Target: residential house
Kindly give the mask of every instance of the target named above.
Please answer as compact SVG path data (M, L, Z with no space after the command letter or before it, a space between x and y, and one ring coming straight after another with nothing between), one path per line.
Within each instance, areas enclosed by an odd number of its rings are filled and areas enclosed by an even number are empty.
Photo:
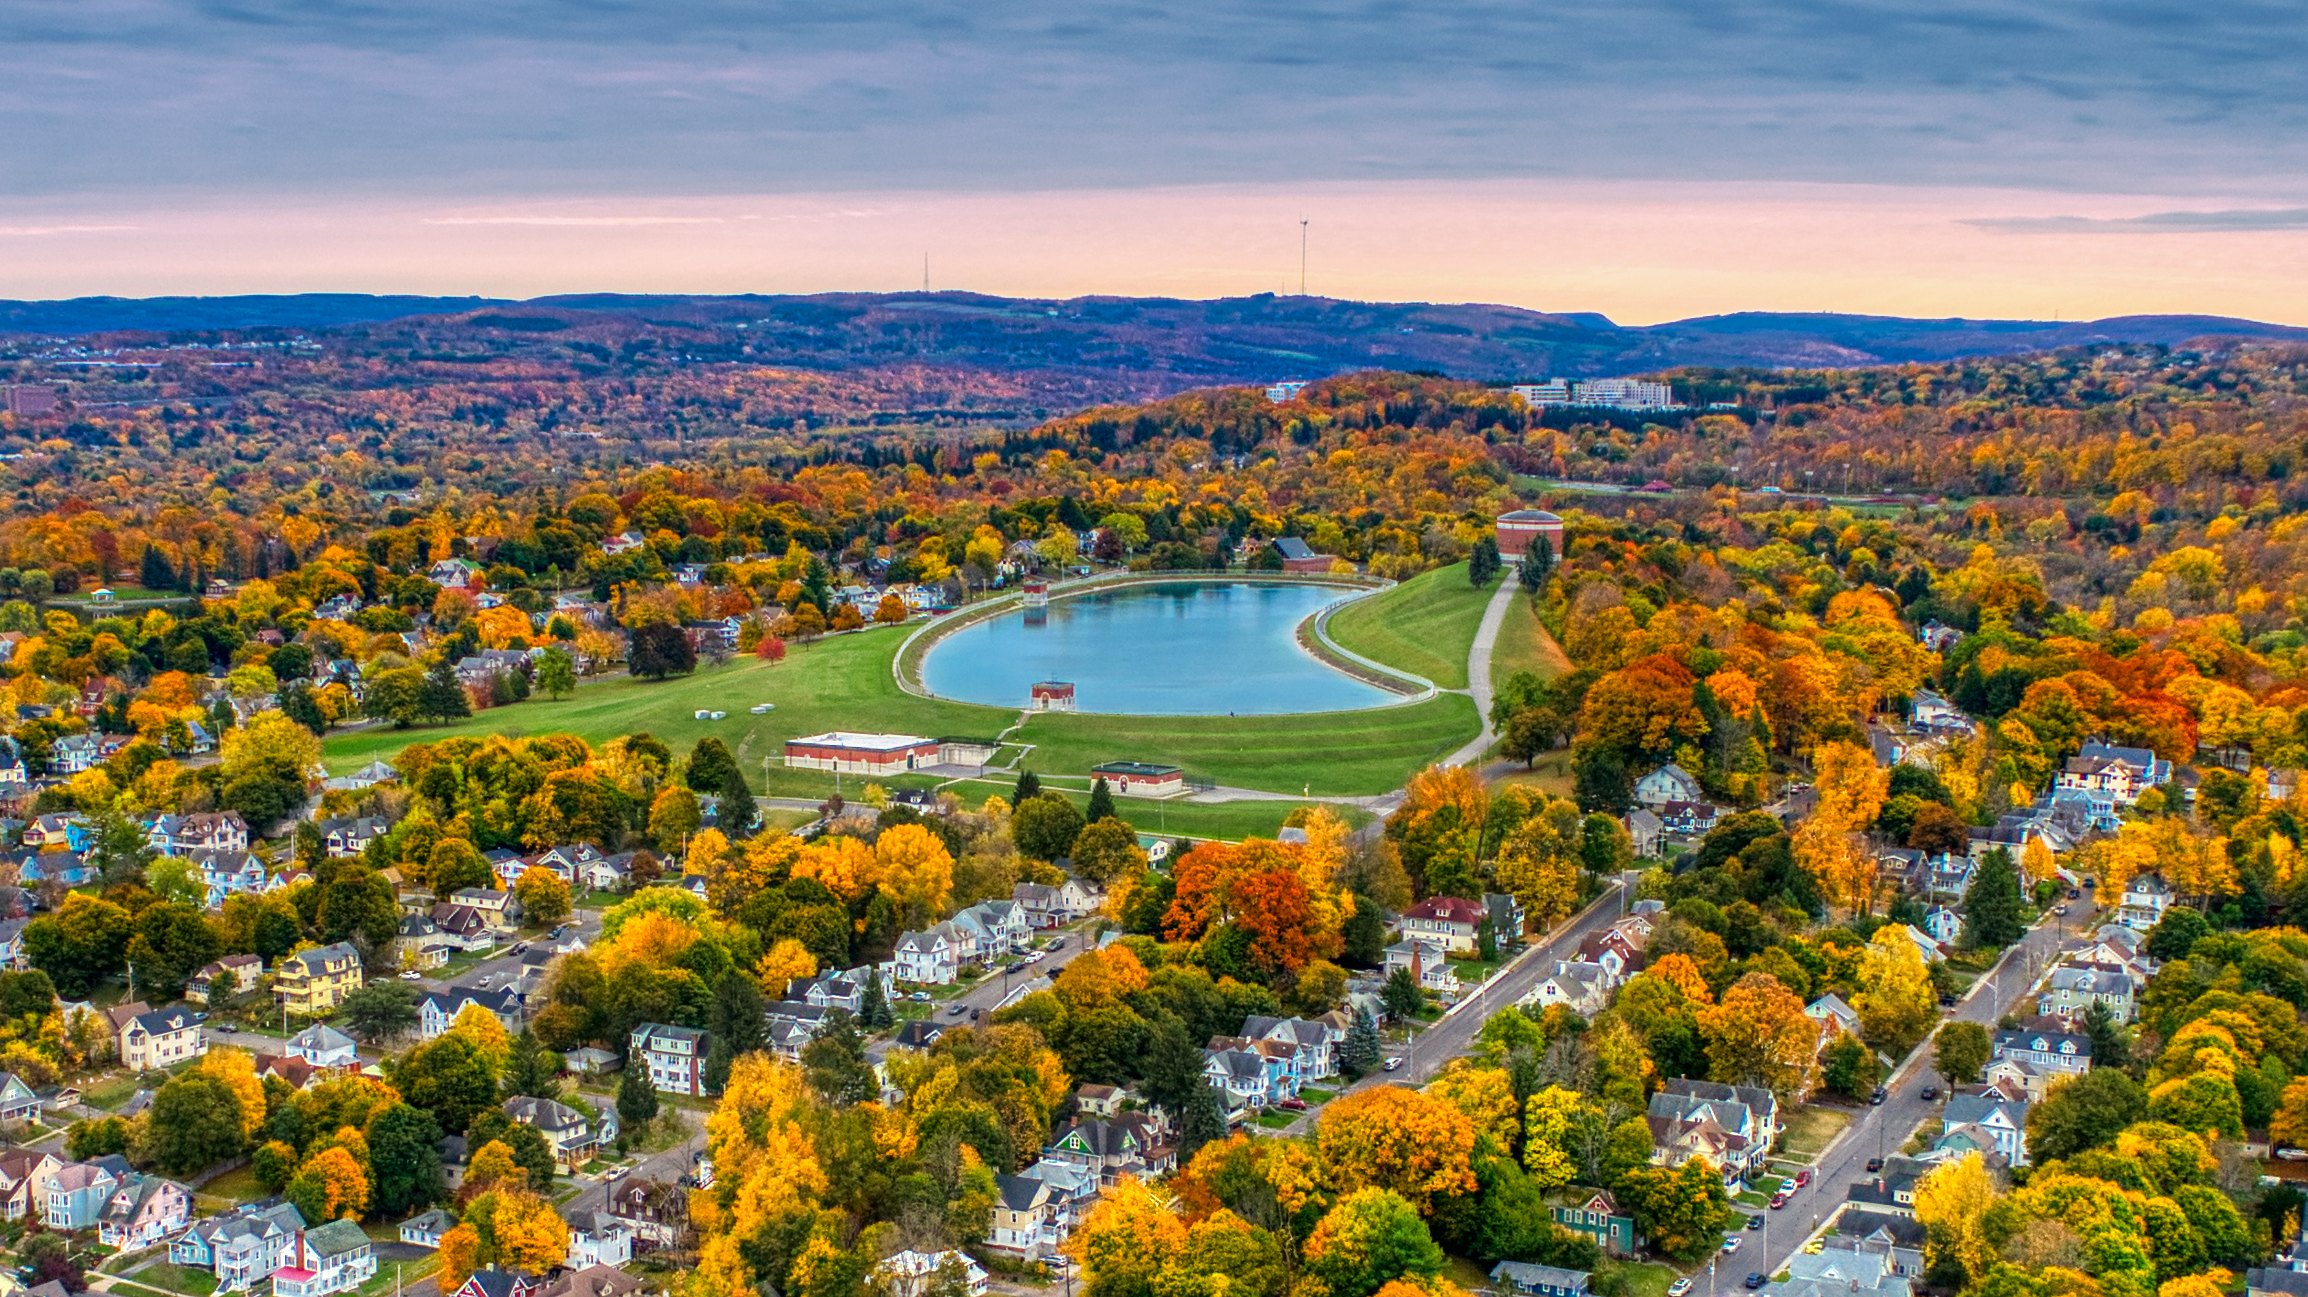
M1786 1281L1770 1283L1762 1289L1761 1297L1911 1297L1913 1281L1890 1270L1890 1260L1884 1253L1839 1247L1824 1247L1817 1253L1796 1253L1785 1262Z
M1029 1258L1052 1253L1064 1236L1057 1229L1058 1213L1052 1186L1041 1180L996 1173L997 1198L992 1209L987 1245L996 1249Z
M509 1034L518 1034L523 1025L524 1005L518 993L508 989L489 989L459 986L446 991L427 993L419 1003L419 1030L422 1039L431 1040L445 1033L466 1008L477 1005L495 1015Z
M591 890L618 892L628 891L632 883L632 870L636 852L622 852L585 862L576 869L578 885Z
M67 1163L55 1154L19 1147L0 1151L0 1218L11 1221L24 1220L42 1209L47 1201L49 1180Z
M644 1282L640 1277L606 1265L596 1265L565 1272L535 1291L534 1297L636 1297L644 1287Z
M23 932L30 922L29 918L11 918L0 921L0 967L10 971L23 971L29 968L29 960L23 945Z
M975 959L982 962L1005 955L1024 951L1030 944L1034 927L1031 917L1021 903L1009 899L980 902L957 913L950 922L969 933L975 940Z
M243 1291L272 1276L282 1265L307 1224L294 1204L277 1198L243 1205L221 1215L195 1221L170 1241L169 1260L178 1267L207 1270L214 1276L218 1292ZM435 1211L427 1215L448 1216L448 1212Z
M51 772L60 776L76 775L94 767L100 759L99 739L92 734L74 734L58 738L51 744L49 762Z
M1863 1213L1913 1219L1916 1182L1935 1168L1933 1163L1901 1155L1893 1155L1887 1159L1882 1169L1869 1178L1852 1184L1847 1191L1846 1201L1849 1207Z
M612 1186L607 1199L608 1213L627 1226L639 1250L646 1251L659 1246L669 1246L678 1240L686 1221L685 1209L686 1197L678 1192L668 1195L665 1186L649 1181L627 1180Z
M41 1208L41 1222L49 1229L65 1231L94 1227L115 1190L133 1173L124 1159L114 1154L83 1162L70 1162L56 1169L46 1180L46 1199Z
M37 1092L21 1078L13 1073L0 1073L0 1128L14 1128L36 1120L42 1105Z
M1958 729L1968 731L1972 726L1971 718L1942 695L1927 689L1917 689L1910 697L1911 708L1910 721L1914 726L1930 729Z
M67 813L51 813L37 816L24 827L20 839L23 846L41 851L79 849L88 832L88 826L79 816Z
M1288 1066L1253 1050L1229 1048L1206 1050L1205 1079L1218 1090L1230 1110L1244 1112L1261 1110L1295 1094L1295 1085L1284 1091L1280 1087L1291 1070Z
M1643 807L1636 807L1628 812L1623 821L1630 838L1634 855L1640 859L1656 859L1661 853L1665 844L1665 824L1653 810Z
M2077 756L2070 759L2054 781L2060 787L2106 792L2124 807L2134 805L2143 792L2171 781L2174 767L2169 760L2156 756L2151 749L2118 746L2092 740L2083 744Z
M1591 1274L1587 1272L1511 1260L1498 1262L1490 1273L1496 1291L1520 1293L1530 1297L1588 1297Z
M703 1098L707 1092L702 1072L707 1046L707 1034L699 1029L645 1022L632 1031L628 1056L629 1065L637 1061L645 1064L653 1089Z
M2159 875L2144 874L2130 880L2125 889L2116 920L2126 927L2144 933L2155 927L2172 904L2173 895Z
M1107 1118L1120 1115L1124 1092L1120 1087L1096 1084L1083 1084L1076 1090L1076 1106L1079 1113L1089 1116Z
M1461 988L1455 970L1449 965L1446 947L1436 943L1413 939L1407 939L1385 948L1385 970L1390 976L1397 968L1407 968L1422 989L1436 994L1455 995Z
M323 1023L316 1023L291 1038L286 1047L287 1054L317 1068L352 1066L357 1062L355 1042L350 1037Z
M317 826L323 836L324 850L330 858L343 858L360 856L371 843L384 837L392 827L383 818L375 816L359 816L324 820Z
M1963 924L1962 916L1944 906L1934 906L1925 915L1923 930L1943 946L1953 946L1961 935Z
M1821 1037L1823 1045L1831 1042L1841 1034L1859 1035L1859 1019L1856 1011L1837 994L1830 992L1821 996L1805 1008L1806 1015L1821 1024Z
M1893 936L1903 938L1913 944L1918 954L1926 964L1935 963L1944 960L1946 953L1945 947L1933 937L1912 925L1905 923L1889 925L1883 930Z
M1660 808L1659 815L1665 832L1672 837L1700 837L1713 830L1720 820L1721 809L1710 802L1702 801L1673 801Z
M121 1024L117 1034L118 1055L123 1065L134 1070L157 1070L205 1054L207 1049L197 1015L180 1007L140 1013Z
M1554 971L1541 980L1523 999L1523 1003L1545 1008L1561 1005L1584 1017L1591 1017L1607 1006L1610 994L1618 983L1601 963L1557 961Z
M1102 1187L1110 1187L1125 1175L1148 1178L1168 1173L1176 1167L1176 1147L1163 1139L1159 1128L1146 1115L1133 1113L1109 1120L1078 1119L1056 1135L1043 1154L1044 1160L1063 1163L1097 1175Z
M1326 1024L1297 1017L1285 1019L1253 1014L1246 1019L1242 1030L1244 1037L1252 1040L1292 1045L1298 1050L1300 1080L1304 1083L1336 1075L1335 1048L1345 1037Z
M402 1223L399 1229L400 1238L403 1243L429 1248L439 1248L441 1237L459 1224L459 1218L455 1213L436 1207L412 1217Z
M1565 1229L1590 1236L1607 1255L1624 1256L1637 1254L1639 1242L1632 1217L1619 1209L1612 1195L1606 1190L1596 1190L1583 1199L1551 1207L1550 1213L1555 1223Z
M265 861L244 849L202 850L184 853L196 865L204 890L204 906L211 909L220 908L227 896L243 894L259 894L269 889Z
M451 902L438 902L432 906L427 916L434 926L434 933L452 949L470 952L490 950L495 944L498 927L485 912L472 907Z
M1676 802L1695 803L1705 801L1705 792L1697 779L1677 764L1670 762L1644 775L1635 782L1634 799L1639 805L1656 810Z
M1524 944L1527 922L1524 910L1519 900L1511 894L1485 893L1482 903L1486 911L1497 950L1510 952L1520 950Z
M1586 934L1577 948L1578 962L1594 963L1603 967L1615 982L1623 982L1646 963L1644 940L1634 935L1632 929L1624 922Z
M1471 955L1477 950L1479 929L1488 916L1480 903L1458 897L1434 896L1418 903L1405 912L1402 918L1402 934L1405 938L1439 945L1453 954Z
M255 988L263 973L262 959L254 954L239 954L226 956L201 968L187 982L184 999L190 1003L206 1005L217 986L219 978L228 973L233 994L244 993Z
M133 1172L108 1198L97 1222L99 1243L122 1252L149 1247L183 1228L192 1215L192 1193L185 1185L156 1176Z
M351 943L341 942L292 953L279 960L274 973L274 993L277 1001L290 1013L311 1017L325 1016L339 1006L347 995L363 986L363 969L359 952Z
M635 1236L631 1227L611 1213L599 1211L577 1211L564 1214L570 1233L569 1247L563 1265L575 1269L622 1266L633 1258Z
M2089 1040L2078 1034L2053 1030L2025 1029L1995 1032L1986 1077L1988 1083L2016 1082L2032 1100L2040 1100L2053 1081L2090 1070L2091 1058Z
M896 974L899 980L920 984L945 985L956 981L959 971L960 955L956 935L950 925L938 924L923 932L904 932L895 946Z
M237 811L166 814L155 817L147 827L148 843L163 855L187 856L197 852L246 852L250 844L249 827Z
M444 968L456 943L428 914L406 914L399 920L393 949L401 968L405 970L424 970Z
M1023 907L1029 923L1036 929L1063 927L1095 912L1097 902L1079 882L1070 878L1058 885L1019 883L1014 886L1012 900Z
M2078 1017L2096 1003L2106 1005L2119 1024L2129 1023L2134 1017L2137 985L2131 976L2111 969L2071 966L2055 967L2050 974L2047 990L2040 1000L2041 1012L2060 1017Z
M517 1096L504 1101L502 1108L506 1116L515 1123L532 1127L544 1136L555 1157L566 1169L572 1170L594 1159L605 1142L614 1141L617 1131L614 1115L607 1117L597 1125L576 1109L553 1100L532 1096Z
M941 1271L950 1267L958 1272L969 1297L983 1297L988 1287L988 1274L977 1262L958 1250L928 1253L909 1249L898 1253L879 1263L872 1272L887 1288L892 1297L926 1297L942 1288Z
M275 1297L317 1297L354 1290L376 1274L376 1260L372 1244L356 1220L339 1220L301 1230L273 1278Z
M507 910L511 897L508 891L480 888L466 888L455 891L449 899L455 905L471 908L481 914L495 928L501 931L512 926Z
M1942 1112L1943 1138L1963 1132L1975 1132L1974 1144L1983 1141L2010 1166L2028 1166L2025 1139L2029 1102L2001 1087L1985 1086L1960 1090L1949 1098Z
M1652 1160L1664 1165L1678 1165L1695 1153L1707 1153L1729 1180L1740 1179L1760 1167L1782 1130L1778 1099L1769 1089L1675 1078L1654 1094L1647 1114L1657 1151ZM1719 1146L1723 1153L1718 1157L1708 1149ZM1708 1131L1719 1131L1724 1138L1718 1139Z

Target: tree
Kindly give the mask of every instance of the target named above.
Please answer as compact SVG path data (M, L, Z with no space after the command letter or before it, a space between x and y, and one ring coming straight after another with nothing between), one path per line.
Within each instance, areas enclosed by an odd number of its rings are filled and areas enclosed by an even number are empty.
M68 1157L75 1161L83 1161L110 1154L127 1154L131 1149L133 1132L128 1119L117 1116L76 1121L68 1128L66 1150Z
M537 663L536 685L555 701L572 692L576 686L576 675L574 658L566 648L555 647L547 649Z
M647 1076L645 1060L629 1060L620 1076L616 1094L616 1107L622 1125L629 1131L637 1130L658 1116L659 1106L656 1089Z
M1015 784L1010 804L1014 808L1039 795L1041 790L1041 783L1034 771L1026 770L1021 772Z
M1304 1251L1305 1273L1324 1284L1331 1297L1369 1297L1389 1282L1407 1275L1425 1279L1440 1274L1445 1259L1415 1207L1401 1196L1381 1188L1364 1188L1347 1194L1325 1215L1308 1239Z
M1088 823L1095 824L1104 820L1116 818L1116 806L1110 786L1104 776L1098 776L1094 782L1090 795L1085 817Z
M259 1185L271 1193L277 1193L284 1189L297 1170L297 1158L294 1146L279 1140L271 1140L258 1147L252 1156L251 1170Z
M511 1043L500 1085L506 1096L528 1096L559 1101L563 1095L559 1075L565 1064L562 1055L539 1041L531 1028L526 1028Z
M27 1282L43 1286L54 1281L66 1292L83 1292L88 1288L82 1264L72 1257L69 1239L65 1235L32 1229L25 1234L19 1247L19 1258L28 1272L25 1276Z
M1768 973L1749 972L1725 992L1720 1003L1699 1010L1696 1021L1704 1039L1711 1080L1770 1088L1783 1104L1794 1102L1809 1090L1815 1075L1818 1024L1803 1013L1803 1003Z
M1083 1297L1154 1297L1154 1276L1184 1248L1187 1228L1167 1197L1136 1177L1124 1175L1114 1188L1101 1195L1078 1229L1061 1246L1082 1267L1085 1283Z
M709 1044L704 1076L708 1089L720 1091L737 1056L761 1048L765 1038L766 1006L759 984L744 972L734 969L724 974L716 983L707 1014Z
M398 1101L372 1112L365 1132L375 1177L374 1206L381 1213L400 1215L445 1197L444 1175L436 1147L442 1133L432 1116Z
M1695 1156L1676 1168L1643 1166L1622 1175L1612 1190L1635 1221L1637 1232L1650 1240L1652 1246L1666 1255L1689 1263L1710 1254L1733 1219L1720 1171L1703 1156Z
M696 796L690 789L676 785L669 785L660 791L653 800L649 814L649 833L658 850L671 855L678 855L684 850L688 839L699 830L702 820L700 806Z
M1996 1247L1987 1237L1986 1216L1997 1199L1993 1182L1978 1152L1972 1152L1929 1171L1915 1186L1914 1217L1927 1230L1927 1265L1936 1267L1952 1263L1970 1282L1982 1276L1997 1259Z
M2030 1161L2038 1165L2071 1157L2086 1150L2113 1142L2120 1131L2147 1116L2149 1098L2136 1081L2118 1068L2098 1068L2053 1084L2043 1101L2032 1106L2027 1123L2027 1144Z
M477 1115L495 1106L498 1076L488 1060L465 1036L452 1032L417 1047L407 1055L390 1079L410 1105L432 1112L446 1131L462 1134Z
M868 1030L886 1030L894 1025L894 1015L889 1005L878 968L869 969L866 985L861 995L859 1019Z
M340 1024L352 1033L374 1042L414 1029L420 1022L420 998L416 989L397 981L379 981L369 983L346 996L340 1008Z
M1543 538L1537 538L1522 556L1518 565L1518 580L1524 592L1535 597L1543 591L1548 577L1554 564L1553 546Z
M1408 1022L1414 1020L1427 1006L1426 996L1407 967L1397 967L1387 978L1382 987L1381 996L1383 1006L1393 1020Z
M61 992L84 997L99 980L119 974L125 967L126 950L133 930L128 912L114 903L76 891L66 897L58 911L32 920L23 931L24 949L31 965L47 974Z
M1074 874L1102 885L1120 879L1134 879L1145 872L1148 860L1132 826L1110 815L1095 818L1073 840L1070 851Z
M425 678L423 672L414 667L387 668L367 677L361 702L363 714L371 719L389 721L399 728L406 728L421 716L421 697Z
M2144 948L2149 955L2160 961L2187 959L2197 941L2210 933L2211 927L2205 917L2193 909L2181 906L2169 909L2147 935Z
M1498 573L1501 566L1501 560L1495 540L1487 536L1477 540L1471 549L1468 564L1468 577L1472 586L1479 589L1487 586Z
M880 1091L852 1016L838 1008L828 1012L817 1035L803 1048L801 1060L809 1085L831 1103L845 1108L871 1099Z
M1452 1105L1427 1094L1392 1086L1357 1091L1335 1100L1322 1111L1316 1142L1322 1162L1339 1189L1378 1188L1395 1192L1426 1212L1435 1196L1471 1192L1477 1187L1470 1165L1476 1131L1466 1116Z
M1189 1089L1180 1124L1180 1157L1190 1160L1193 1154L1207 1144L1226 1137L1226 1123L1217 1090L1208 1081L1199 1081Z
M1937 1013L1937 998L1930 972L1914 942L1896 925L1885 925L1861 954L1860 988L1852 1003L1860 1018L1862 1038L1893 1056L1903 1055L1927 1033Z
M1336 953L1335 938L1324 931L1303 877L1293 868L1277 868L1235 880L1229 894L1236 928L1249 936L1249 959L1258 972L1270 976L1279 972L1296 972L1313 959Z
M1875 1052L1859 1039L1844 1031L1822 1053L1822 1082L1827 1089L1851 1099L1862 1099L1870 1094L1880 1079L1881 1067Z
M1013 808L1011 827L1013 842L1021 853L1034 860L1053 861L1068 857L1077 838L1084 828L1083 817L1070 801L1056 794L1038 794L1018 804Z
M697 662L694 648L681 628L666 622L650 622L632 630L628 650L628 662L631 673L640 678L658 680L677 674L686 675L694 672Z
M369 1209L371 1188L367 1175L352 1154L344 1147L329 1147L310 1157L288 1184L285 1194L310 1223L316 1224L339 1219L358 1219Z
M1357 1006L1351 1026L1340 1048L1339 1063L1350 1079L1357 1079L1377 1069L1383 1061L1382 1040L1374 1019L1366 1007Z
M1950 1086L1978 1082L1992 1052L1991 1038L1985 1026L1972 1022L1947 1022L1937 1031L1934 1049L1934 1067Z
M571 908L571 888L551 871L540 866L530 866L517 877L512 890L528 923L538 926L560 925L568 916Z
M416 693L415 712L439 723L471 715L471 703L458 677L454 665L445 654L430 664Z
M2019 940L2025 931L2023 913L2024 901L2019 873L2007 851L1998 848L1988 852L1983 859L1965 899L1965 934L1974 946L1992 950L2001 950Z

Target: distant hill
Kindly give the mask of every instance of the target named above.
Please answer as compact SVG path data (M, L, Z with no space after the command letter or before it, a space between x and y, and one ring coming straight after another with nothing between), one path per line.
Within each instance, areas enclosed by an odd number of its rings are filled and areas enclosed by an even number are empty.
M962 293L837 293L802 296L565 295L522 301L336 294L0 302L0 333L82 337L126 331L172 334L295 330L387 347L486 341L500 350L550 349L652 337L699 360L746 360L836 370L916 364L1017 374L1062 372L1131 397L1212 384L1315 377L1367 369L1426 370L1477 380L1632 374L1686 365L1789 367L1849 366L2022 353L2109 342L2176 344L2203 337L2308 340L2308 329L2213 316L2132 316L2085 322L1944 319L1750 312L1623 328L1593 313L1551 313L1487 304L1372 303L1271 295L1201 301L1158 298L1011 299Z

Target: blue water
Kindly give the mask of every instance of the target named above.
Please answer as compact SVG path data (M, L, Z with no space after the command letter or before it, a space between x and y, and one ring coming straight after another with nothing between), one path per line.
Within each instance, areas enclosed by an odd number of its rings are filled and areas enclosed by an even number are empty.
M1162 715L1279 714L1360 709L1387 703L1397 696L1327 666L1297 645L1296 629L1308 616L1353 594L1340 587L1246 582L1181 582L1139 586L1052 601L1046 609L1014 611L956 632L931 647L921 667L924 686L940 697L1003 707L1027 708L1031 684L1047 679L1075 683L1078 711Z

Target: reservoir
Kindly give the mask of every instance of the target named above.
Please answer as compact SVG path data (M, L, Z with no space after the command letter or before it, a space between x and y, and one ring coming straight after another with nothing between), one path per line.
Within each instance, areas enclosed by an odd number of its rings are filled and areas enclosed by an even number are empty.
M1052 600L1046 608L1014 610L955 632L930 647L920 667L923 686L942 698L1024 710L1036 681L1069 681L1076 686L1076 707L1083 712L1156 715L1262 715L1362 709L1395 701L1400 697L1328 666L1297 645L1296 629L1307 618L1358 593L1338 586L1229 581L1158 583Z

